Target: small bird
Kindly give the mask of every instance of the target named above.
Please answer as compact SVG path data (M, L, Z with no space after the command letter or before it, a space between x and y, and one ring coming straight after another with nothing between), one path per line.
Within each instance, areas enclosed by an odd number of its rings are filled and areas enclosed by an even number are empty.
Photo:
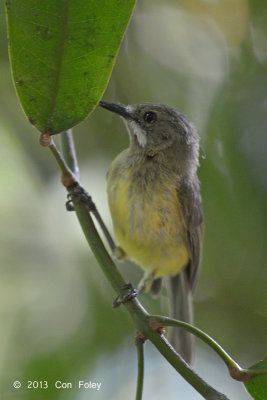
M193 124L181 113L170 106L150 103L142 103L128 106L101 101L100 106L121 116L128 128L130 140L129 147L120 153L111 164L107 176L107 189L109 206L113 222L115 235L119 245L116 252L121 258L128 257L142 267L145 273L138 289L142 292L151 291L155 296L160 292L162 277L168 277L171 309L173 318L193 324L192 295L200 266L204 228L202 206L197 169L199 165L199 137ZM184 330L175 328L171 333L170 342L187 363L192 364L194 353L194 344L192 335Z

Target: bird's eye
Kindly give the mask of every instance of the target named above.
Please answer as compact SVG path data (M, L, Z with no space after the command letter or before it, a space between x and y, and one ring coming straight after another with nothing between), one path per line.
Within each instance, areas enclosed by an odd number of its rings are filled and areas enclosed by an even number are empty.
M145 112L144 117L143 117L145 121L152 124L152 123L156 122L157 118L157 114L155 112L149 111L147 112Z

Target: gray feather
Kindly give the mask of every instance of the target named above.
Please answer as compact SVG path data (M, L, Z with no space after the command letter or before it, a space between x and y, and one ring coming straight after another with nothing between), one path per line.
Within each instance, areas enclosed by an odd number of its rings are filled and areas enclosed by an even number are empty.
M174 319L180 320L188 323L193 324L192 290L191 290L186 271L184 270L179 274L173 277L169 277L170 289L169 291L170 295L170 302L171 314ZM185 330L180 328L171 328L169 340L172 345L175 349L188 364L192 365L194 361L194 337L189 333Z
M154 280L151 287L151 294L153 298L157 298L158 297L161 290L162 284L162 278L156 278L158 279L154 279Z

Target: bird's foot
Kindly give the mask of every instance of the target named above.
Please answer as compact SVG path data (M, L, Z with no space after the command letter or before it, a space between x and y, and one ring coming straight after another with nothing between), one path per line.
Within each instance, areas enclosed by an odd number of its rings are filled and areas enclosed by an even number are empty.
M131 300L139 295L139 291L133 287L131 283L127 283L129 284L125 284L122 288L123 290L128 289L128 293L125 293L127 294L117 296L113 303L112 308L118 308L120 305L125 303L126 302Z
M85 189L78 184L74 184L69 190L67 197L66 207L67 211L74 211L75 207L75 205L79 203L79 202L83 202L87 206L88 212L93 212L97 209L91 197L85 190Z
M116 246L113 251L114 258L115 256L117 260L120 261L125 260L123 259L127 258L127 254L125 252L120 246Z

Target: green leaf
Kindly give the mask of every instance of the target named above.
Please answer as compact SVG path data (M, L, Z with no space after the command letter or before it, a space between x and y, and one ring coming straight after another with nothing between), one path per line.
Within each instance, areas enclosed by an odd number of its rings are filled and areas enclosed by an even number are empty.
M255 376L248 382L244 383L245 386L247 390L253 398L253 399L258 400L266 400L267 398L267 374L263 374ZM265 359L252 366L250 369L262 371L260 370L266 370L267 366L267 358L265 358Z
M17 92L23 108L30 121L39 131L54 134L70 128L82 121L92 110L101 96L107 84L116 56L121 41L131 15L136 0L11 0L7 0L6 5L8 20L8 30L10 55L14 80Z

